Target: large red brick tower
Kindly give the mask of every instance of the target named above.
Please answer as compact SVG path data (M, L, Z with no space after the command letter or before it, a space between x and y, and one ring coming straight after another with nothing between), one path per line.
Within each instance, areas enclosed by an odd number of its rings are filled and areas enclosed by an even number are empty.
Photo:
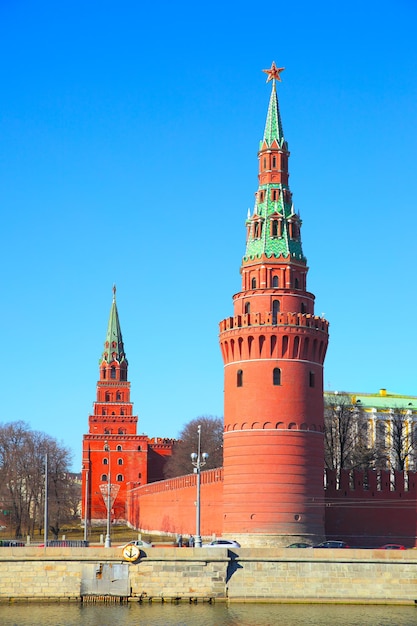
M242 290L234 296L234 315L220 322L220 343L224 365L224 535L241 538L243 543L284 545L298 539L318 540L324 536L323 475L324 460L323 439L323 366L328 340L328 321L314 315L314 295L307 291L306 281L308 269L301 245L301 219L295 211L288 182L288 146L283 133L276 88L282 70L273 63L270 70L264 70L273 83L263 139L260 143L258 185L253 213L246 220L247 233L246 252L241 265Z

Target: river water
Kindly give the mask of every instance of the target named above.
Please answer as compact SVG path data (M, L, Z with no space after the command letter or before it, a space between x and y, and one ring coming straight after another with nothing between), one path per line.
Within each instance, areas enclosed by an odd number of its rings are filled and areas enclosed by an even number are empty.
M0 604L0 626L130 626L134 625L147 626L415 626L417 622L417 607L409 606L304 605L258 604L229 604L219 603L211 605L207 604L144 604L130 603L126 605L110 605L66 603L43 604L30 603L26 604Z

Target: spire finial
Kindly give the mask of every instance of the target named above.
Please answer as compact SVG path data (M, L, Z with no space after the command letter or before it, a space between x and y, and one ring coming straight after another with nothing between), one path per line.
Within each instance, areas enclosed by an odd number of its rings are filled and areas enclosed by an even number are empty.
M113 302L115 302L116 298L116 286L117 285L113 284Z
M270 69L263 69L262 71L268 75L267 82L271 80L277 80L281 82L280 73L286 69L284 67L278 68L277 67L275 63L275 61L273 61Z

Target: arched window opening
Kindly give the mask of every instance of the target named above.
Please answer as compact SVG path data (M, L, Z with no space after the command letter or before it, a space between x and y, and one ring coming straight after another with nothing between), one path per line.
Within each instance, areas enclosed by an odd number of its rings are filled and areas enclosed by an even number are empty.
M106 415L106 411L103 407L102 410L102 415Z
M122 397L121 393L118 391L116 394L116 399L117 401L121 401Z
M299 289L299 280L300 279L296 278L294 280L294 285L295 289Z
M299 343L300 339L297 335L294 339L293 350L293 358L298 358L299 347Z
M104 429L104 434L110 434L110 430L107 428Z
M118 451L122 451L122 446L121 445L117 445L116 450Z
M271 221L271 237L275 238L278 237L278 220L274 219L272 220Z
M123 476L122 474L118 474L116 478L116 481L119 482L123 482Z
M102 474L101 476L101 480L102 482L106 482L107 480L107 474Z
M245 314L249 314L250 312L250 302L246 302L244 306L244 310Z
M106 458L103 458L103 465L108 465L108 458L104 457Z
M111 372L110 373L111 375L111 379L116 379L116 369L113 365L111 368Z
M139 446L141 445L137 446L137 450L140 451L141 451L141 446Z
M279 286L279 277L276 275L274 275L272 279L272 287L274 288L278 288Z
M309 374L309 386L312 388L316 387L315 386L315 373L312 371L310 371Z
M120 414L123 416L125 414L124 409L121 409Z
M281 384L281 369L279 368L274 368L273 371L273 385L276 386L280 386Z
M259 354L261 358L262 356L263 348L265 341L265 336L261 335L259 338Z
M123 465L123 460L122 458L118 458L117 463L119 465Z
M251 357L251 353L253 341L253 336L249 336L248 339L248 352L249 358Z
M288 336L286 335L283 336L282 345L282 356L285 357L287 353L288 349Z
M266 169L266 165L267 161L265 156L263 159L263 168Z
M126 434L126 430L124 428L120 427L118 430L118 434Z
M106 379L106 370L104 367L102 370L102 379Z
M256 289L256 279L254 276L251 280L251 287L252 289Z
M280 301L278 300L274 300L272 304L273 304L272 309L272 322L275 326L277 323L278 314L280 311Z
M304 314L306 313L306 307L305 303L302 302L301 305L301 313Z
M275 154L272 158L272 168L276 168L276 157Z
M243 370L238 370L237 373L237 387L242 387L243 385Z
M106 392L105 397L105 401L108 402L109 402L111 398L110 397L110 393L108 392Z
M142 475L140 471L138 474L138 478L141 479L142 477Z

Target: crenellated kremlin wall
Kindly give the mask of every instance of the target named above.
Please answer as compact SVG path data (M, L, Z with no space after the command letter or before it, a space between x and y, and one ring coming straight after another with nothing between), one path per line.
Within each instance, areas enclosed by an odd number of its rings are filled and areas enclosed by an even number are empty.
M324 470L324 503L326 538L344 540L353 547L377 547L386 543L400 543L410 548L417 547L417 472L368 471L364 472L342 470L338 481L336 471ZM128 520L133 527L148 532L159 531L186 535L193 534L195 527L196 476L191 474L180 477L142 486L128 492ZM223 520L223 468L201 471L201 525L202 535L208 538L222 534ZM321 507L323 503L311 501L310 507ZM266 535L265 544L269 543Z

